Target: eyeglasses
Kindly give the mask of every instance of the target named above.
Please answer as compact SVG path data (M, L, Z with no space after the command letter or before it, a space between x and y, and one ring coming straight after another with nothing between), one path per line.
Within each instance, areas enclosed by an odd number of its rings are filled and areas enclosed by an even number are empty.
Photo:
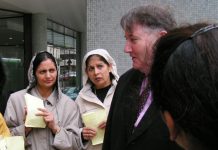
M192 38L200 34L202 34L211 30L214 29L218 28L218 25L214 24L210 24L212 25L209 25L198 30L194 32L191 36L191 38Z

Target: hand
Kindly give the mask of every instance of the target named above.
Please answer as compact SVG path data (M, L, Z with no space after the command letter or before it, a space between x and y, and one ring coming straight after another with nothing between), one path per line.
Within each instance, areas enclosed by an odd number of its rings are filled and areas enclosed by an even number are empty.
M100 123L98 127L98 128L103 129L106 127L106 121L104 121Z
M55 134L60 131L60 127L59 126L55 124L54 116L53 113L50 112L46 109L42 108L38 108L39 111L41 111L36 114L37 116L41 116L43 117L45 122L48 127L49 128L51 129L53 134Z
M93 129L86 127L84 127L82 131L82 135L85 140L90 140L96 135L96 131Z

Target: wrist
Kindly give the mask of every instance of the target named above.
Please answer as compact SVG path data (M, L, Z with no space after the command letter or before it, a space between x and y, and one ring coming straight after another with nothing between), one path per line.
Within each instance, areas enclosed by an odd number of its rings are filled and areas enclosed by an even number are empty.
M57 126L52 130L54 135L55 134L56 134L60 132L61 128L58 126Z
M27 127L25 127L25 135L28 136L28 135L32 129L33 128Z

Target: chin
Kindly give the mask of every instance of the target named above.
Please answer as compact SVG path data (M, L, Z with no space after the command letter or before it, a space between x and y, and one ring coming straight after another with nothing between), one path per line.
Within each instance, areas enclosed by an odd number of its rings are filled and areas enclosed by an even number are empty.
M143 73L144 73L144 70L141 68L137 66L133 66L134 69L138 70Z
M50 85L44 85L48 88L52 88L56 85L52 84Z
M139 67L138 66L133 64L132 67L137 70L139 70Z

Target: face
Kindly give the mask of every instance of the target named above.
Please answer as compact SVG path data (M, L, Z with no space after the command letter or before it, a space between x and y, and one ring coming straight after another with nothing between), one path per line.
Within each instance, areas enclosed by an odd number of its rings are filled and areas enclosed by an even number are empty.
M129 54L132 59L132 64L133 68L139 70L144 73L147 74L149 73L152 60L153 46L156 41L160 36L160 32L155 30L147 29L139 25L135 24L134 26L133 24L132 30L131 32L125 31L125 35L126 41L125 45L124 52L129 53Z
M94 84L96 89L100 89L110 85L111 84L110 75L111 66L107 66L109 65L105 63L105 62L101 60L99 56L94 55L90 57L88 61L88 64L86 70L86 74L87 72L88 77L92 82Z
M39 88L43 88L50 89L54 87L57 77L57 70L54 63L51 59L47 59L44 61L42 61L36 70L37 86Z

